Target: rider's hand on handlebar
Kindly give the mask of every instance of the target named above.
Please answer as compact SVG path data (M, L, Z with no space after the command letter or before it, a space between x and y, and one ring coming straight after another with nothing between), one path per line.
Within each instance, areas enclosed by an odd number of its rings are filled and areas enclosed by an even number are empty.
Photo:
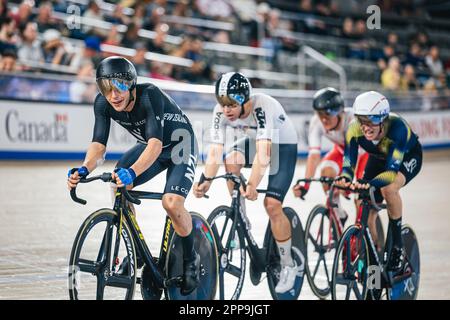
M200 186L198 182L195 182L193 188L193 192L195 197L199 198L203 197L210 188L211 184L211 181L203 181L203 182Z
M121 188L127 185L131 185L136 177L136 175L133 169L129 168L128 169L124 168L116 168L112 174L112 179L116 181L116 183L117 187Z
M241 194L247 199L251 201L253 201L257 200L258 196L258 193L256 189L253 185L249 184L246 185L246 189L244 192L242 185L241 188Z
M344 176L340 176L335 179L335 185L342 188L347 188L351 187L352 183L351 184L351 180Z
M358 179L355 183L352 184L351 188L352 190L359 189L363 189L365 190L370 188L370 185L368 181L362 179Z
M69 191L70 190L76 187L79 182L81 178L86 178L89 174L89 173L88 169L84 166L83 166L79 168L73 168L69 170L68 174L68 178L67 183Z
M308 193L310 185L310 183L298 183L300 184L296 184L293 188L293 190L295 197L298 197L304 200L304 196Z

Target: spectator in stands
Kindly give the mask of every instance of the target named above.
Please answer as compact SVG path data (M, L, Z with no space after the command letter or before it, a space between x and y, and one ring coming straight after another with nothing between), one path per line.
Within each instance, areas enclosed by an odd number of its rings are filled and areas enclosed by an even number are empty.
M103 21L104 17L97 2L97 0L91 0L89 2L87 10L84 12L83 17L85 18ZM94 35L103 37L107 36L108 32L108 30L91 26L85 23L82 27L83 32L88 35Z
M190 1L188 0L179 0L181 1L177 1L173 10L172 13L173 16L184 17L190 17L193 15L192 11L190 7Z
M131 22L128 26L127 30L124 35L121 41L121 46L129 48L133 48L134 44L139 41L138 30L139 32L139 26L138 26L133 22Z
M2 42L7 45L14 46L17 44L18 39L16 35L16 27L15 22L12 18L8 17L4 17L0 22L0 42Z
M43 54L45 62L57 65L70 65L74 53L69 51L64 44L61 38L61 33L57 30L53 29L49 29L44 32L43 37Z
M157 25L161 23L162 23L161 19L164 15L166 11L163 6L157 6L159 7L155 7L151 12L151 15L147 15L147 18L144 23L144 29L150 30L154 30Z
M150 77L155 79L170 80L175 81L173 80L176 80L169 76L170 73L172 69L172 65L171 65L157 61L152 61L150 71L151 69L150 76Z
M44 60L42 52L41 42L37 38L37 23L30 21L25 24L21 25L20 31L22 40L18 48L18 57L20 62L25 63L26 61L35 62L43 62Z
M172 74L175 79L196 83L209 82L213 80L212 70L209 63L203 53L203 41L198 35L187 35L183 40L180 46L172 55L193 60L193 65L189 68L174 66Z
M104 41L102 42L105 44L115 46L119 46L120 44L120 40L121 38L116 25L113 25L110 30L109 29L108 35Z
M151 16L154 10L159 8L163 10L165 13L167 10L167 0L155 0L151 1L148 1L148 3L146 6L146 16Z
M405 59L403 62L404 65L409 64L411 64L416 70L425 68L425 61L421 52L421 48L419 44L417 42L413 42L410 47L409 51L406 55Z
M184 18L189 17L193 17L194 13L194 12L191 7L190 2L189 0L182 0L177 2L174 7L171 14L174 16ZM186 31L186 25L182 23L177 23L175 20L171 25L171 32L175 34L181 34Z
M297 27L298 31L307 33L322 34L327 34L326 25L323 20L319 19L315 16L315 13L313 5L312 0L300 0L300 10L306 17L299 22Z
M367 35L366 25L365 21L360 19L361 20L357 20L354 26L354 31L351 38L355 41L350 44L349 58L354 58L362 60L368 58L368 52L370 45Z
M77 76L75 81L71 82L69 89L70 97L70 101L76 103L92 103L94 100L97 93L97 89L96 85L91 81L95 76L95 72L94 65L89 61L84 61L77 72Z
M316 7L316 9L319 14L323 16L329 16L332 14L330 0L317 0L315 1Z
M146 45L142 42L138 42L134 47L136 51L135 55L133 57L131 60L133 63L136 69L138 76L148 76L150 72L150 64L148 60L146 60L145 56L147 52Z
M32 6L33 2L26 0L20 4L20 5L16 13L11 15L11 16L14 20L16 24L16 26L20 27L27 23L27 22L31 20L32 14Z
M407 64L404 68L404 72L401 78L400 84L400 88L404 91L417 91L420 87L419 83L415 75L415 71L413 67L414 66Z
M383 55L382 59L384 59L387 63L391 57L396 56L396 52L394 47L392 45L388 44L383 47Z
M226 21L229 21L233 13L233 9L229 2L224 0L195 0L196 6L204 17L210 19Z
M39 10L38 15L36 19L37 24L39 33L43 33L48 30L50 29L54 29L58 30L59 26L55 19L52 17L53 13L53 8L51 2L42 2L40 6L39 5Z
M391 57L389 61L388 66L383 72L381 78L381 80L383 88L390 90L398 90L400 86L400 81L401 77L400 72L400 63L399 58L394 56L395 57Z
M248 23L249 33L249 45L253 47L260 47L260 37L262 36L260 30L264 30L266 22L268 18L268 15L270 11L270 7L267 3L263 2L257 6L255 19Z
M17 54L14 48L9 48L5 50L4 50L0 58L0 71L7 72L12 72L18 70L16 63L17 59Z
M189 35L184 35L181 42L177 48L170 53L170 55L177 57L181 57L182 58L186 57L187 54L191 47L192 39L193 38Z
M105 15L104 20L111 23L116 24L128 25L131 21L131 20L123 11L124 9L122 5L118 4L117 4L114 9L112 15Z
M8 16L7 0L0 0L0 21L1 21Z
M431 45L430 42L428 34L424 31L420 31L416 33L414 38L413 41L417 43L422 51L428 51Z
M281 14L280 10L276 9L270 9L267 15L265 26L265 30L264 37L262 38L260 46L265 49L266 49L271 53L271 57L267 57L267 61L272 64L276 64L277 56L278 52L281 47L281 45L278 37L276 37L276 32L279 27L279 18Z
M162 24L158 24L155 28L155 32L156 32L155 38L148 41L147 48L149 52L157 53L162 54L167 54L167 51L165 45L165 41L167 34L169 30L169 26L164 23L160 23Z
M132 22L136 24L139 28L143 28L144 24L145 24L146 12L145 6L144 3L140 2L137 2L134 8L135 11L134 14L132 18Z
M390 32L387 37L387 45L391 47L396 54L400 54L401 52L401 50L398 41L398 35L394 32Z
M428 54L425 59L426 64L429 70L430 70L431 76L437 79L444 71L444 67L442 62L439 56L439 49L436 45L432 45L430 49Z
M77 70L87 63L91 63L96 68L100 62L103 58L101 55L101 42L99 38L94 36L90 36L84 40L84 44L85 44L84 48L77 52L70 62L70 66L74 69Z
M212 40L214 42L226 44L228 44L232 41L230 41L230 37L228 32L223 30L219 30L221 31L216 32L213 37Z

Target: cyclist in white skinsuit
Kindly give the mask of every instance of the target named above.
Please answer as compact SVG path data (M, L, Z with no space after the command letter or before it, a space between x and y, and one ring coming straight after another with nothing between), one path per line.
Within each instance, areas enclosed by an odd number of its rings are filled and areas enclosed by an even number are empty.
M225 163L226 171L239 175L243 166L252 168L246 191L241 190L243 196L249 200L256 200L258 195L256 189L263 177L266 169L270 166L269 179L264 205L269 216L272 232L279 249L281 269L280 279L275 289L277 293L283 293L289 291L293 287L299 268L292 256L291 247L291 224L282 209L282 203L292 181L297 157L297 136L295 128L280 103L270 96L263 94L251 94L249 80L239 73L231 72L221 76L216 84L216 98L219 103L214 107L211 135L212 144L210 146L204 174L208 178L216 175L222 158L224 144L228 141L234 141L237 132L245 136L236 141L226 153ZM194 183L194 196L201 197L207 192L211 184L208 180L200 185ZM233 182L229 182L228 186L231 192L233 188Z

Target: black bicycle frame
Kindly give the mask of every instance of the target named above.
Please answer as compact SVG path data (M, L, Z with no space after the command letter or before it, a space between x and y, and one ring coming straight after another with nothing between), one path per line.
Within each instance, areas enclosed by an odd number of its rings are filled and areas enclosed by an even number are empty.
M121 190L119 189L116 194L114 209L119 215L123 215L131 231L134 243L137 248L137 250L146 264L151 270L150 274L154 284L160 288L164 288L164 276L162 272L162 267L156 263L145 241L142 233L134 215L127 206L126 202L126 198ZM130 191L128 192L133 198L142 199L150 199L161 200L163 195L158 193L144 192ZM166 253L161 250L159 262L163 263L165 261ZM168 218L166 218L166 226L167 222ZM163 245L162 243L161 248L162 250ZM123 208L128 209L124 210Z
M259 248L251 232L248 228L247 223L242 217L240 213L240 195L241 197L240 189L240 185L235 184L233 189L232 200L232 206L234 213L235 217L230 235L234 234L233 230L234 231L238 222L243 226L243 230L245 238L247 242L247 251L251 260L254 262L254 266L259 268L258 272L263 272L267 263L267 249L263 248ZM230 237L227 242L227 248L228 248L232 239ZM260 193L266 192L264 190L256 190Z
M246 187L244 176L237 176L227 172L225 175L219 176L212 178L207 178L202 174L198 184L202 184L205 181L210 181L221 178L224 178L228 180L232 180L234 183L232 194L232 202L231 206L234 217L233 222L225 248L229 248L232 240L232 236L236 230L238 224L242 225L244 234L247 244L247 251L251 260L255 262L254 265L258 268L257 272L264 272L267 264L267 249L263 248L259 248L248 227L247 223L242 217L240 213L240 196L241 198L240 186L242 186L245 191ZM267 190L256 189L257 193L266 193ZM208 195L204 196L208 199ZM224 228L225 230L226 224Z
M116 244L114 250L114 257L117 258L120 241L121 224L124 216L130 229L135 246L137 250L137 254L140 254L145 263L150 269L150 275L155 285L159 288L164 288L171 279L166 280L162 271L164 268L164 262L166 261L168 245L174 231L172 227L172 220L166 215L166 219L158 264L156 263L147 245L134 215L127 205L127 201L137 204L141 203L140 199L162 200L163 193L139 191L127 191L125 187L117 188L113 209L118 214L119 220L119 229L116 236ZM87 178L80 180L80 183L85 183L97 180L108 182L112 181L111 173L105 173L95 177ZM101 248L105 248L105 240L107 250L110 250L111 236L107 229L102 241ZM74 201L85 205L86 201L77 197L75 187L70 192L71 197ZM110 255L109 251L105 253L100 250L99 255L103 254ZM113 266L115 271L116 265Z

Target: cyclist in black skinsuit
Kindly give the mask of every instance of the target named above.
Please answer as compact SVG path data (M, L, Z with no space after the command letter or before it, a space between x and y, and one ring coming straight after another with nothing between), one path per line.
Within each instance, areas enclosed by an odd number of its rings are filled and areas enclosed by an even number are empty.
M198 284L200 259L194 248L194 239L191 216L185 208L184 203L194 180L197 155L197 143L192 127L187 117L173 100L159 88L151 84L136 84L137 75L134 66L127 59L120 57L110 57L103 60L97 69L96 79L100 94L96 97L94 105L95 121L93 137L82 166L69 171L68 187L75 188L81 177L86 177L104 158L110 129L111 119L123 127L137 139L137 144L125 153L118 162L113 173L118 188L125 186L129 189L148 181L161 172L167 169L166 183L162 200L163 207L172 220L175 231L182 238L184 262L184 272L181 292L186 295L192 292ZM126 267L125 260L121 267Z

